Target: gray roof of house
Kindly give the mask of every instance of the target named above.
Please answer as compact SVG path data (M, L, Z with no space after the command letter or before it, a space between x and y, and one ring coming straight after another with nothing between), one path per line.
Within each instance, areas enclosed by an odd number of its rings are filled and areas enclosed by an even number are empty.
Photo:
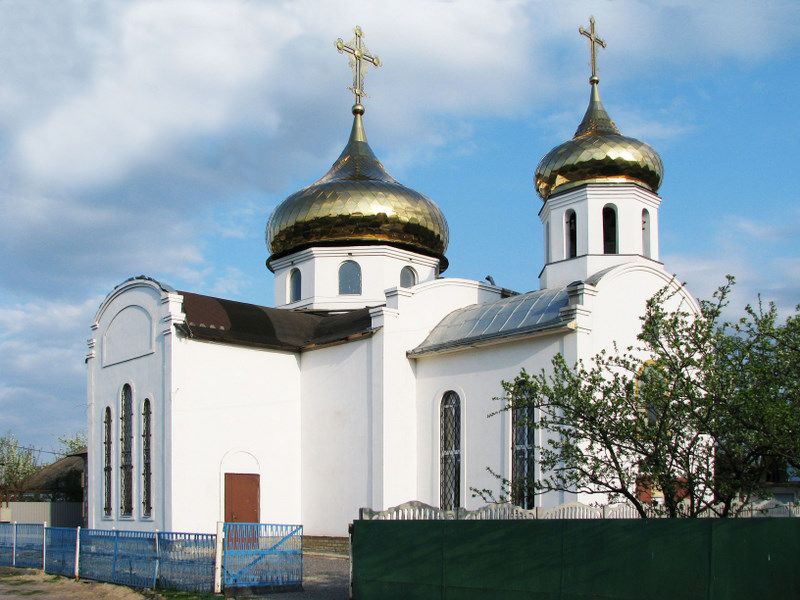
M568 296L566 288L555 288L536 291L501 299L494 302L471 305L451 312L437 325L420 345L407 354L413 357L454 349L498 341L565 326L566 322L560 317L560 309L568 305Z

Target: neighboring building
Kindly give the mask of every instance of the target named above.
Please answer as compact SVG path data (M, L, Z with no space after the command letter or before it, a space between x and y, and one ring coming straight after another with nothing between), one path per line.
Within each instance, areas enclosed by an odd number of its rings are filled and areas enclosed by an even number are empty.
M360 507L382 509L413 499L444 507L479 506L469 488L498 488L487 467L510 478L539 472L529 439L513 439L510 413L488 418L502 392L501 381L512 379L524 368L534 372L547 367L557 352L571 362L588 358L616 341L625 346L634 341L647 299L668 283L679 289L670 301L696 308L696 301L672 279L659 260L660 158L649 145L621 135L600 102L597 76L592 76L590 104L574 138L551 150L536 170L536 187L544 202L540 215L546 241L538 291L516 294L484 282L440 276L447 267L448 228L443 214L431 200L391 178L368 146L363 123L364 109L357 96L350 139L330 171L315 183L287 198L270 216L267 235L271 255L266 263L275 276L275 309L176 290L142 275L120 284L103 301L94 320L88 355L89 527L210 531L218 520L301 522L309 535L343 535ZM552 492L536 499L544 507L580 498Z

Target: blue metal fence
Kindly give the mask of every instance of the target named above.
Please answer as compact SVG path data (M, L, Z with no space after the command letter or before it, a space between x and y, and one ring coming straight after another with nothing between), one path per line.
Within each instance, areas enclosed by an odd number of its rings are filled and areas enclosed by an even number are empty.
M79 574L84 578L136 587L155 587L200 592L213 592L217 536L213 534L162 532L143 532L45 527L41 524L0 524L0 565L41 568L50 573L68 576L75 575L76 544L79 546ZM223 571L225 587L288 589L301 587L303 572L302 549L302 525L285 525L226 523L224 530L225 534Z
M46 540L46 552L44 569L46 572L70 577L74 575L75 571L75 555L77 530L70 528L62 528L48 527L45 532Z
M223 578L225 587L274 588L281 589L298 588L302 586L303 569L302 546L302 526L249 523L225 523Z
M181 533L173 532L159 532L158 537L159 563L158 587L200 592L213 592L216 541L216 534Z
M9 523L0 523L0 566L13 566L13 524Z
M80 573L83 578L115 583L132 587L155 587L157 572L156 549L156 533L112 530L114 531L85 529L80 531Z
M39 568L43 568L44 530L44 524L16 524L16 557L15 566L20 567Z

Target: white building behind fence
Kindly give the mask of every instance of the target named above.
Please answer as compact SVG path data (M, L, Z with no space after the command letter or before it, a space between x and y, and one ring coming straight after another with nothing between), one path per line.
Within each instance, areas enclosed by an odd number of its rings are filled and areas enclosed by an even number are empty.
M616 343L633 343L647 299L668 283L679 288L671 301L695 309L696 301L672 279L659 260L660 158L649 145L621 135L600 102L597 77L592 76L590 104L574 138L553 149L536 168L536 188L545 203L539 213L546 243L537 291L516 294L486 282L444 277L449 230L444 216L434 202L390 177L367 143L360 95L356 97L351 135L339 159L322 179L286 199L273 213L267 226L268 265L275 282L274 309L178 290L142 275L121 283L108 295L95 315L87 358L89 417L89 527L178 531L213 531L217 520L303 523L307 535L344 535L361 506L380 510L414 499L447 509L480 507L469 488L499 488L487 467L509 478L538 473L532 447L512 446L510 414L487 418L502 393L501 381L548 367L557 352L572 364ZM534 500L538 508L586 499L552 492ZM539 257L509 256L520 268L533 272L541 263ZM503 244L503 239L484 239L481 244Z

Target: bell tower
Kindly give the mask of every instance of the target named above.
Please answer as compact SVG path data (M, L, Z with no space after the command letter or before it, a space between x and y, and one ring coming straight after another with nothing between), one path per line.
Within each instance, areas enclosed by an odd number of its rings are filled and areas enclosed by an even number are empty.
M572 139L552 149L541 161L536 169L535 186L544 204L539 214L544 230L544 267L539 275L541 288L564 286L574 281L583 281L598 272L618 264L639 261L659 264L658 225L658 210L661 200L657 194L663 175L662 161L655 150L644 142L622 135L601 102L596 60L597 47L605 48L607 43L596 35L595 20L591 17L589 30L579 27L579 33L589 39L591 57L590 98L586 112Z

